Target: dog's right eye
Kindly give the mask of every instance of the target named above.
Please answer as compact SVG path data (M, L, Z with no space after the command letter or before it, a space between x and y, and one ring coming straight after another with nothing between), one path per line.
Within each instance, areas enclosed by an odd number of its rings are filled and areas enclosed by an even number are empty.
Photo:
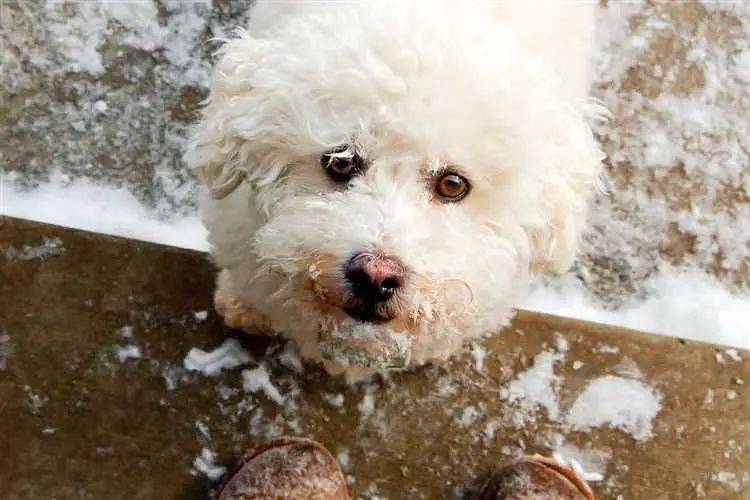
M323 154L321 158L321 164L328 175L334 182L341 183L346 183L363 170L364 162L360 156L348 148L340 148Z

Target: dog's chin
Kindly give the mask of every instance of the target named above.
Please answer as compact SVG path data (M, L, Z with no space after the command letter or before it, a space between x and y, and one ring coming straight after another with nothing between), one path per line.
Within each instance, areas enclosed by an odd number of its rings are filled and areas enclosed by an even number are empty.
M386 320L377 322L364 321L350 316L343 320L331 320L325 322L319 333L319 347L321 355L324 359L348 366L358 366L380 370L397 370L406 368L410 363L413 337L407 333L394 331L390 322Z

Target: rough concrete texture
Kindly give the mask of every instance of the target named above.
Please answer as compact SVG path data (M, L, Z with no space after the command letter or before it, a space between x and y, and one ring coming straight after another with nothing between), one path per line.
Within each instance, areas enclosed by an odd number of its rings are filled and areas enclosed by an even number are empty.
M0 220L0 441L0 499L203 499L211 485L192 469L203 448L217 453L217 462L228 464L245 448L279 434L303 434L320 440L340 458L356 498L421 499L467 498L492 468L524 452L549 455L555 450L605 477L593 485L600 499L750 499L749 411L750 352L742 352L550 316L521 312L505 333L473 347L449 364L350 387L310 366L301 366L290 347L257 338L245 339L254 360L212 378L183 370L183 360L192 346L210 350L224 339L219 319L209 312L214 271L203 254L6 218ZM279 395L243 387L240 370L264 367Z

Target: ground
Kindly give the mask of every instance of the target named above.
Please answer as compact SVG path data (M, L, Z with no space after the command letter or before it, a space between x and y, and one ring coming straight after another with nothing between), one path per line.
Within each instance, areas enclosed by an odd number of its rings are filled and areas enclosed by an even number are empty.
M22 500L38 498L152 500L156 498L203 499L211 486L208 478L217 478L245 448L282 434L302 434L322 441L340 460L356 499L467 499L493 468L528 452L580 462L600 500L695 499L732 500L750 495L750 447L747 442L750 401L745 385L750 379L750 352L645 334L569 319L522 312L503 334L472 346L448 364L349 386L300 361L291 346L254 338L244 338L244 351L234 339L223 345L221 360L205 359L224 339L219 318L210 312L213 269L201 253L53 227L0 217L0 436L0 456L12 458L0 462L0 498Z

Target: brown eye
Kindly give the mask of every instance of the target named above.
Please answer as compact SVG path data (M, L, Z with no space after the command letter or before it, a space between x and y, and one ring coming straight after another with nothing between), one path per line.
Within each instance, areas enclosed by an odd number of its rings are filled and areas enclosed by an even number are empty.
M435 191L444 201L453 202L461 200L469 193L470 187L468 180L458 174L450 173L442 176L438 179L435 187Z
M364 163L361 157L357 154L351 151L346 147L342 147L328 152L322 155L321 160L321 165L325 170L328 175L334 182L341 183L347 182L363 170Z

